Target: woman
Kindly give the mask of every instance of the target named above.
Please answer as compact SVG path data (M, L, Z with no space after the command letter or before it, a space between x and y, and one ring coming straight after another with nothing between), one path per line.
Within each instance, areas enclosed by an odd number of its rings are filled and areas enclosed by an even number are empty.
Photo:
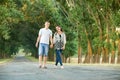
M55 68L57 68L58 62L60 63L62 70L64 68L62 62L61 56L62 50L66 49L65 48L66 40L66 36L64 32L63 32L61 27L57 26L56 29L56 31L53 38L53 41L56 53L56 59Z

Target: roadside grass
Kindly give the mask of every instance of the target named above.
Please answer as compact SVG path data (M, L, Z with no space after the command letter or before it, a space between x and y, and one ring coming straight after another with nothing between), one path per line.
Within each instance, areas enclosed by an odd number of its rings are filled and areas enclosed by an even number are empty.
M107 66L111 67L109 66L114 67L120 67L120 64L112 64L104 63L100 64L98 63L78 63L80 64L76 63L66 63L64 64L69 65L82 66Z
M103 67L101 66L112 67L119 67L120 69L120 64L116 64L102 63L103 64L97 63L81 63L77 64L79 63L72 61L74 62L68 63L64 63L62 64L66 65L70 66L68 65L75 66L100 66ZM25 56L26 58L33 62L38 62L38 59L31 56ZM48 64L54 64L56 62L54 61L47 61Z
M5 59L0 59L0 64L3 64L9 62L13 60L13 58L7 58Z

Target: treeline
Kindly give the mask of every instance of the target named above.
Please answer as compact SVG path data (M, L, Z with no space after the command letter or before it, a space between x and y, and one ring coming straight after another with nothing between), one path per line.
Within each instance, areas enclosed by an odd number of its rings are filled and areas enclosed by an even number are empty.
M44 26L44 22L49 20L51 24L50 28L51 28L54 34L55 30L55 25L60 25L63 29L65 32L67 36L67 42L65 51L63 53L65 60L75 54L78 54L78 63L119 63L120 61L120 36L119 32L120 22L120 1L118 0L4 0L0 1L0 58L10 57L12 54L16 54L20 47L24 48L25 53L32 53L32 56L37 57L37 48L35 48L35 44L39 29ZM53 61L54 55L54 50L52 49L50 50L49 59ZM115 30L117 29L118 31Z
M75 0L66 0L66 4L69 6L69 10L66 11L68 15L69 20L73 23L75 28L78 33L77 32L78 48L78 63L115 63L120 63L120 26L120 1L118 0Z
M24 52L27 54L28 53L32 53L32 56L36 57L37 59L38 55L38 51L36 47L35 46L36 39L38 35L38 32L40 28L44 27L44 22L46 21L50 21L51 25L50 27L52 30L54 34L55 31L55 26L60 25L63 29L65 32L67 36L68 43L67 45L72 47L66 47L66 52L65 50L64 57L66 58L75 54L76 52L77 54L77 46L75 42L75 38L76 34L74 30L73 30L70 22L65 17L66 15L62 11L60 7L59 1L45 0L2 0L4 1L0 1L0 58L12 57L11 56L11 55L16 54L19 50L20 47L24 48ZM54 49L52 49L50 50L49 59L52 60L53 60L54 56Z

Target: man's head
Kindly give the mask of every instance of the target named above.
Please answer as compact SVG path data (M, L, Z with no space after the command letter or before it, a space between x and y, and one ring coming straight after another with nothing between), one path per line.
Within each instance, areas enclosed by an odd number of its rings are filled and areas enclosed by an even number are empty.
M46 21L45 24L45 28L49 28L50 24L50 22Z

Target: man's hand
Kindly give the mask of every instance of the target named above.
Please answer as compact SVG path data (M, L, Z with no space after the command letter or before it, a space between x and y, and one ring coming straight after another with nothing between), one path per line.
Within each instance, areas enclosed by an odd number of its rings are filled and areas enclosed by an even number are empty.
M37 41L35 46L37 47L35 48L38 48L38 44Z
M41 36L39 35L37 38L36 44L35 45L37 49L38 47L38 45L40 41Z

